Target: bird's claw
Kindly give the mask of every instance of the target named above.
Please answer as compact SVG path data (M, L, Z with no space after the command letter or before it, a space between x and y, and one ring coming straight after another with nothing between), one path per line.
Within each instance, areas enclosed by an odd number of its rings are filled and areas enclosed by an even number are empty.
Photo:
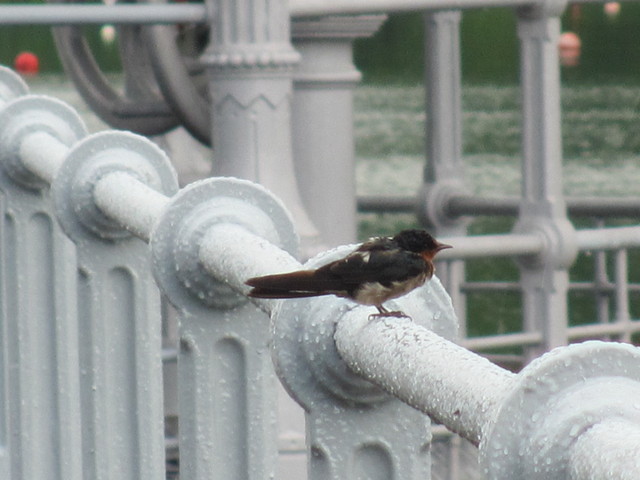
M368 318L371 322L372 319L387 317L402 318L411 318L410 316L401 311L386 311L377 313L374 314L370 314Z

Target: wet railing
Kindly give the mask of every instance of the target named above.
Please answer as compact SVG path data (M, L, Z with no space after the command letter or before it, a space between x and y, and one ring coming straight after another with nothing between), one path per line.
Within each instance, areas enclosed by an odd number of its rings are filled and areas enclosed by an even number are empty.
M178 379L181 479L288 478L293 472L286 462L288 436L278 432L276 418L291 415L291 404L279 404L275 371L291 396L305 409L310 478L359 478L374 471L386 478L429 478L429 417L478 446L487 478L635 478L640 472L637 458L640 418L632 399L640 393L640 350L626 344L590 342L557 349L535 360L516 375L454 343L457 322L450 299L437 278L396 302L411 318L370 318L371 310L334 297L284 301L246 298L246 278L303 267L296 259L297 239L291 218L282 203L262 187L244 180L217 177L177 190L174 171L163 152L143 137L116 130L88 135L73 109L52 98L29 95L23 83L9 69L1 69L0 145L2 208L1 279L2 311L2 408L0 412L0 472L9 479L160 478L165 477L164 452L160 291L174 304L179 320ZM578 250L638 246L640 226L575 231ZM538 232L511 237L509 251L490 251L491 255L518 254L533 259L551 247ZM479 255L503 236L446 238L453 245L450 260ZM350 251L348 246L326 252L306 263L306 267L322 264Z
M571 340L608 336L630 341L638 325L628 309L627 250L640 244L639 227L575 230L566 213L580 204L563 197L557 40L564 2L394 1L394 10L425 10L427 53L427 167L416 207L423 222L455 248L442 254L441 278L397 302L414 319L368 319L369 310L335 299L248 302L244 280L252 276L298 268L296 229L302 238L304 256L353 237L355 220L351 91L359 76L350 59L351 40L375 30L382 16L316 17L390 11L388 3L343 0L326 2L234 2L236 15L219 15L215 5L166 6L149 13L150 6L48 6L34 22L62 25L78 22L207 22L210 45L197 57L210 88L204 98L187 89L187 109L172 111L186 96L175 95L170 102L121 101L106 116L156 133L148 115L162 113L161 131L183 122L201 140L215 145L217 178L179 189L167 156L147 140L131 133L107 132L90 136L73 110L52 98L30 96L20 78L3 68L0 119L0 188L2 192L0 379L0 474L10 479L164 478L162 360L177 360L180 475L183 479L302 478L307 451L309 478L430 478L430 417L478 447L486 478L638 478L638 428L639 352L630 345L592 341L542 354ZM520 42L523 133L522 198L497 201L470 196L464 185L461 145L459 11L449 10L488 5L515 6ZM521 346L516 375L457 345L457 315L470 319L463 299L467 291L518 289L522 299L522 332L459 341L474 350ZM614 292L616 315L608 319L605 296L600 294L597 323L568 327L569 268L581 251L597 252L595 288ZM465 260L482 256L515 256L518 262L520 282L472 284L465 281ZM513 233L467 238L465 216L489 211L519 215ZM178 319L176 353L161 349L161 294L174 305ZM0 6L0 24L23 23L27 6ZM604 275L604 251L616 252L613 284ZM318 265L348 251L346 246L311 259L306 266ZM304 412L278 391L277 377ZM264 188L233 175L268 185L293 213ZM149 43L168 53L161 36ZM635 205L617 201L619 209L635 212ZM405 197L386 204L405 209ZM75 68L78 77L87 77L87 68ZM290 32L302 57L289 45ZM298 19L289 32L289 15ZM136 57L123 60L144 66ZM167 75L161 86L176 81Z

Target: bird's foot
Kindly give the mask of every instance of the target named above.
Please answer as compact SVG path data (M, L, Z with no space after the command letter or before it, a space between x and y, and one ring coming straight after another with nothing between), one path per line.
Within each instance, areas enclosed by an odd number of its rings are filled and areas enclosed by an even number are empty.
M379 313L371 314L369 315L368 319L370 320L378 318L388 317L403 318L411 318L410 316L401 311L390 311L385 309L385 311L380 311Z

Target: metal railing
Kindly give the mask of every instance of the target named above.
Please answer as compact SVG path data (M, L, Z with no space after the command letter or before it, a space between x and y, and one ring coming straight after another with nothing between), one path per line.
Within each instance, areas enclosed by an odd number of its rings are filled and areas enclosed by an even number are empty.
M592 342L561 348L534 361L516 376L444 337L455 337L457 323L450 299L437 278L396 302L414 319L369 319L371 310L334 297L285 301L258 299L252 304L246 300L246 278L303 267L293 256L298 244L290 216L280 202L262 187L240 179L220 178L198 182L177 192L175 175L165 155L146 139L126 132L104 132L88 136L73 109L54 99L28 95L13 73L1 68L5 98L0 110L0 188L3 200L2 270L2 363L4 404L0 414L1 470L6 479L164 478L163 457L160 298L153 279L177 309L179 318L178 365L181 479L272 477L277 462L276 391L275 377L267 351L271 348L278 375L290 394L306 409L311 478L354 478L375 467L404 479L428 473L428 415L480 447L482 465L489 478L548 478L552 471L564 478L600 478L606 471L627 479L639 474L636 451L640 419L630 399L640 392L640 352L630 345ZM638 245L638 226L577 231L580 248L600 248L613 238L619 247ZM524 235L514 248L532 255L549 248L540 235ZM448 238L462 257L483 250L484 239ZM342 255L353 247L339 247L307 262L307 269Z
M556 44L564 2L395 1L391 9L427 10L427 109L428 163L418 206L421 218L454 247L440 273L462 317L465 289L515 289L515 284L469 284L464 281L464 260L485 255L518 257L523 317L522 332L463 341L472 349L523 346L518 362L531 363L516 375L457 345L457 321L450 297L437 279L397 303L415 319L369 321L369 310L335 299L247 302L244 281L252 276L298 268L296 229L301 233L305 251L322 250L317 233L294 186L292 149L307 175L305 192L326 191L323 197L304 199L320 211L335 210L333 183L348 191L353 147L350 129L335 121L328 134L316 135L307 125L327 125L317 114L331 110L334 119L349 119L350 89L359 76L345 56L356 33L345 33L345 22L316 15L391 11L388 4L342 0L334 2L292 2L289 9L271 9L265 17L241 14L266 12L248 1L234 2L242 22L232 23L233 15L218 15L214 5L165 6L151 14L148 6L63 6L51 6L32 21L62 25L78 22L208 22L212 42L200 58L208 77L211 102L200 102L208 120L212 108L215 127L201 136L215 145L218 173L271 183L292 210L296 225L278 199L253 183L230 178L211 179L179 190L167 157L144 138L116 131L89 136L74 112L56 100L28 95L22 82L5 69L0 131L2 233L0 282L2 334L0 436L0 473L11 479L163 478L161 291L176 307L179 326L177 352L181 478L210 479L285 477L300 460L301 422L286 423L300 413L278 395L276 375L304 411L310 478L365 478L373 468L390 478L429 478L429 416L478 446L487 478L637 478L638 411L628 399L639 395L640 353L630 345L591 341L541 354L574 339L615 335L629 341L638 326L629 313L625 250L639 245L640 227L574 230L566 213L577 205L563 198L560 138L559 72ZM517 203L518 221L513 233L469 238L459 217L478 208L513 214L517 202L473 198L464 190L461 175L460 83L457 9L489 5L529 7L517 9L521 54L523 109L523 195ZM615 287L608 284L599 255L598 288L614 288L618 321L567 327L569 268L583 250L616 250ZM289 43L289 14L301 18L298 34L303 62ZM14 23L27 11L0 5L0 22ZM310 260L305 267L316 266L348 251L343 247ZM279 436L275 418L279 409L281 422L293 427ZM326 93L339 85L336 104L326 103ZM323 170L340 172L339 178L317 175ZM346 212L350 198L335 207ZM330 39L315 51L317 38ZM329 63L339 72L323 73ZM598 314L606 319L603 299ZM337 62L326 62L329 50Z

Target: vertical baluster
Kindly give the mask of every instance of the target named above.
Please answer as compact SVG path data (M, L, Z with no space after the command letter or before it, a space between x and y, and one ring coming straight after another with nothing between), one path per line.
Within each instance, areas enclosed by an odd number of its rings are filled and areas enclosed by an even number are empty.
M616 312L615 315L615 322L626 326L625 331L618 337L618 341L631 342L631 333L629 330L631 318L629 307L629 294L628 271L628 256L626 248L615 251L615 303Z
M64 229L78 248L78 284L80 392L79 416L83 426L82 437L83 478L114 480L165 479L160 308L160 295L151 275L149 247L98 211L93 200L93 186L98 179L113 171L126 171L162 193L171 194L178 188L175 173L163 153L147 139L122 132L107 132L91 136L73 147L53 184L58 216Z
M12 224L6 213L7 209L5 195L10 194L12 187L1 189L0 202L0 215L2 215L2 226L0 230L0 258L2 262L0 266L0 350L4 353L0 354L0 398L9 400L8 391L10 384L8 365L11 334L9 323L7 293L8 268L12 268L13 264L9 262L9 258L15 258L15 254L9 257L6 252L10 250L10 246L6 242L15 236L8 230ZM12 100L28 93L28 88L24 81L14 72L8 68L0 66L0 108ZM9 404L0 406L0 471L5 478L11 475L10 467L9 430ZM14 389L18 385L13 385Z
M292 252L297 248L297 242L290 219L281 205L260 187L241 180L226 178L208 180L191 185L174 197L160 220L151 240L156 277L164 292L178 311L179 333L178 371L180 435L180 473L183 478L216 480L273 478L276 466L277 452L277 382L269 353L270 333L268 317L243 296L233 292L227 286L204 271L200 259L201 247L209 230L219 223L238 223ZM234 262L222 250L219 254L222 262ZM246 256L259 255L264 252L247 248Z
M57 224L48 185L21 167L20 151L24 138L32 132L46 131L64 145L71 145L87 134L84 125L75 112L61 102L43 97L23 96L5 104L0 113L0 188L2 196L0 206L0 338L0 397L4 403L0 415L0 464L3 477L17 480L41 478L56 480L78 480L82 478L80 450L81 442L78 397L79 388L77 374L78 356L75 277L76 267L75 248Z
M577 251L572 226L566 216L566 208L562 188L562 164L560 122L560 81L557 44L560 27L559 18L565 3L551 1L544 4L520 9L518 17L518 29L521 45L521 81L523 105L523 125L522 198L516 231L536 232L545 237L548 249L534 259L524 259L520 262L523 297L524 329L531 331L542 331L544 336L542 351L567 343L567 316L568 268L573 262ZM530 358L542 352L537 350L529 352Z
M435 229L435 233L440 236L461 236L466 234L466 220L452 217L447 212L448 197L465 192L464 165L462 158L462 123L460 49L459 33L461 17L461 12L451 10L425 13L425 68L426 112L426 160L423 189L424 207L421 213L426 224ZM466 334L466 296L459 288L465 277L465 262L455 260L447 262L439 262L438 274L450 293L459 317L462 321L461 336Z
M596 310L597 321L600 323L608 323L610 319L609 309L611 296L609 291L607 290L610 285L607 270L607 251L598 250L594 254L594 275ZM596 222L598 228L605 228L604 220L600 219Z

